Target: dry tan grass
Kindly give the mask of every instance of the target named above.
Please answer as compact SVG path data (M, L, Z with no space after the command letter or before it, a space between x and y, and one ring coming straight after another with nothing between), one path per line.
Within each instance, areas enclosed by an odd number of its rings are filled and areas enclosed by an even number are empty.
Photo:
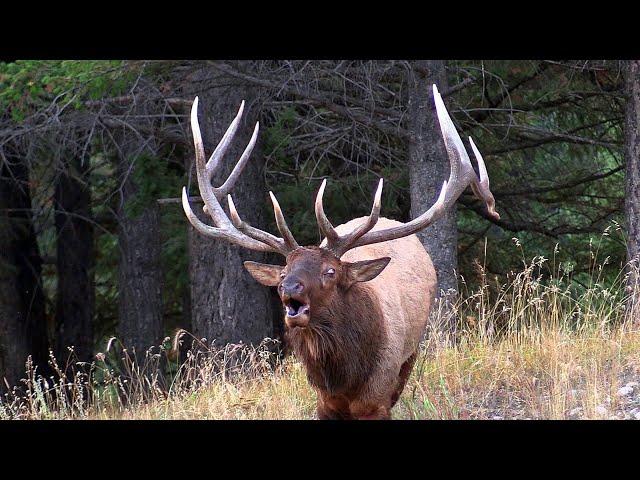
M467 338L456 346L429 348L425 344L422 354L393 415L394 419L427 419L506 418L561 419L570 418L569 413L578 407L582 409L581 418L612 418L616 405L616 392L622 385L622 373L631 371L640 374L640 331L624 328L616 328L606 333L598 330L575 332L551 331L534 336L508 336L497 342L489 343ZM290 356L271 373L248 379L218 380L189 394L137 405L132 408L103 408L88 412L87 418L114 419L312 419L315 411L315 392L308 386L302 366ZM602 415L596 410L601 405L607 406L611 415Z
M449 322L447 315L439 314L431 326L411 377L393 413L394 419L452 419L519 418L546 419L585 418L614 418L623 407L616 393L626 380L640 378L640 331L626 312L620 283L607 289L599 283L599 270L594 268L593 280L586 290L575 292L570 279L560 268L549 269L546 259L536 258L504 285L492 284L486 278L482 287L474 292L464 292L451 312L457 326L455 335L442 335L438 322ZM191 352L179 371L173 373L171 383L162 382L161 361L172 349L149 351L142 366L130 361L127 354L111 342L103 355L99 354L91 368L69 380L60 371L60 378L46 384L31 372L21 391L0 401L0 418L173 419L312 419L315 412L315 393L308 385L303 367L293 358L279 359L264 345L258 348L228 346L220 351L209 347Z

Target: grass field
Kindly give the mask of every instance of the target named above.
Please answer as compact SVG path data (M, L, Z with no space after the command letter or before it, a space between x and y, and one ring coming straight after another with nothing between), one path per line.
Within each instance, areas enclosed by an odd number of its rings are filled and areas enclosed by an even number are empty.
M435 313L413 373L393 413L393 419L495 419L640 418L640 329L626 309L620 288L606 288L599 284L595 269L592 283L579 292L560 269L549 271L546 259L536 258L502 286L487 281L475 292L463 292L449 315ZM190 352L182 366L173 370L168 383L159 372L168 368L163 359L174 354L187 335L172 346L150 351L140 366L131 361L113 339L89 369L85 368L71 380L60 368L58 378L46 383L31 371L18 393L6 396L0 404L0 418L177 419L313 419L315 412L315 393L308 385L303 367L292 357L277 358L266 345L254 348L229 345L221 350L206 348ZM443 335L441 324L455 318L455 333Z

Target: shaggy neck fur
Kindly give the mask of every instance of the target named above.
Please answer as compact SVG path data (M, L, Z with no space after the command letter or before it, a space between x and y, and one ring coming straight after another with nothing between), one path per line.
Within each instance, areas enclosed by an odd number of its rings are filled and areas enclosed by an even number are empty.
M346 291L339 290L330 303L312 310L312 316L307 328L287 329L286 335L296 355L305 365L309 382L317 388L324 390L331 395L355 395L367 379L378 361L386 336L383 323L382 312L377 298L365 283L356 283Z

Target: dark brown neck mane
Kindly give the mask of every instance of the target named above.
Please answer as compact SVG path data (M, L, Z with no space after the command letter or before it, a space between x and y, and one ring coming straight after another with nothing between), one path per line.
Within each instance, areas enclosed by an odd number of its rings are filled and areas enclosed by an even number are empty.
M296 328L287 330L286 335L296 355L306 367L308 380L314 386L332 395L355 395L371 373L377 362L386 334L383 324L382 311L377 298L365 283L356 283L346 291L339 289L332 302L312 312L312 317L308 327L304 329Z

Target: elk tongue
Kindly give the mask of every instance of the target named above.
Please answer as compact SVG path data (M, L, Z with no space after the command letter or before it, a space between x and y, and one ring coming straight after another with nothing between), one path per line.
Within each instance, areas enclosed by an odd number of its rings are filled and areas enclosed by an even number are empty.
M309 309L308 305L296 300L292 300L285 305L286 312L289 317L295 317L301 314L309 314Z

